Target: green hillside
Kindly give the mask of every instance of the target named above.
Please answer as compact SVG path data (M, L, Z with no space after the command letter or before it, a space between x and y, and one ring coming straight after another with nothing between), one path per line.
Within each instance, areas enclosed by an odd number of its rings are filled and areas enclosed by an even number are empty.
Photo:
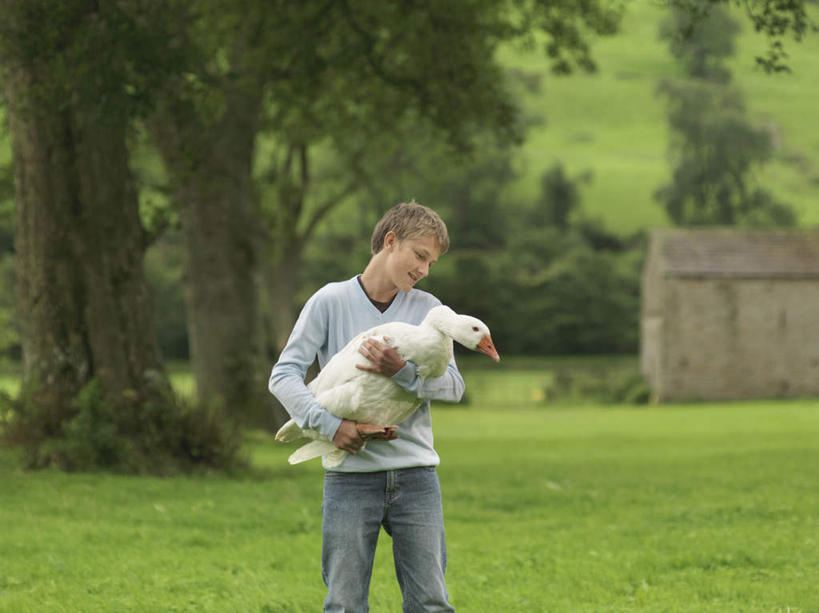
M525 96L524 109L544 119L544 124L531 129L518 161L521 177L509 196L530 199L538 192L541 172L559 160L572 176L591 168L594 180L583 188L583 205L587 215L603 219L612 230L628 232L649 226L669 225L664 212L651 196L656 188L667 180L670 172L666 149L668 137L665 102L654 94L660 79L678 72L675 63L664 42L658 40L658 25L666 10L653 3L630 3L618 35L597 41L592 48L599 70L593 76L577 73L567 78L549 75L547 62L540 53L506 50L502 57L507 65L543 75L541 92ZM801 42L786 41L791 74L768 75L756 67L754 57L763 53L768 42L752 31L746 19L738 13L743 29L734 58L730 63L735 83L745 95L749 115L754 122L769 127L778 145L776 157L758 176L760 183L794 206L803 225L819 225L819 118L814 111L819 94L819 35L813 34Z

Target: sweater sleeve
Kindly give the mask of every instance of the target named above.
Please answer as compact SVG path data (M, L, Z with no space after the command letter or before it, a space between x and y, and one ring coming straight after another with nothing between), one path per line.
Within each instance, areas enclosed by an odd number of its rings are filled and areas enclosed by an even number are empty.
M405 366L392 377L393 381L404 389L420 398L455 403L461 401L465 388L465 383L453 359L449 364L445 373L438 377L422 378L417 373L417 365L408 360Z
M304 380L308 369L315 359L318 351L326 342L328 330L328 317L326 307L315 294L305 305L296 323L287 343L271 373L269 381L269 390L281 403L300 428L315 430L330 440L333 439L342 421L320 405L307 387Z

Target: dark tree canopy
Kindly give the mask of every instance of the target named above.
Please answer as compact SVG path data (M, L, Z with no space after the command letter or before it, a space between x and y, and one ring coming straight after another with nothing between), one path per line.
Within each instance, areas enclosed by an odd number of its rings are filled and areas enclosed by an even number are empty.
M669 5L681 16L678 35L683 38L693 36L694 31L700 27L701 23L708 20L728 6L733 6L741 9L756 32L767 37L769 45L765 55L754 58L758 65L767 72L781 72L789 70L787 60L789 56L783 40L790 37L799 42L807 33L817 31L817 25L808 15L807 7L811 0L669 0Z
M793 225L796 217L787 205L776 200L770 192L753 184L754 172L772 157L773 151L770 132L751 124L746 115L742 94L730 84L731 73L722 61L732 53L739 26L723 7L707 6L708 11L693 18L690 12L676 8L661 28L661 36L669 41L670 49L682 66L688 78L664 80L658 91L667 99L671 132L669 151L673 166L672 181L654 193L673 222L680 225L737 224L766 225Z
M672 9L670 17L662 22L660 28L660 38L668 41L670 51L682 66L689 77L724 82L730 80L730 71L723 66L723 61L733 55L735 50L735 37L740 31L740 24L727 13L722 7L712 7L707 15Z

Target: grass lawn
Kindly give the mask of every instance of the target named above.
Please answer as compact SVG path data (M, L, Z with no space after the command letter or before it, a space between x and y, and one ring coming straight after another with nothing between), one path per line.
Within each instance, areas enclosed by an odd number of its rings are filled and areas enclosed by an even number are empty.
M434 420L444 498L449 552L448 583L453 604L462 612L617 611L818 611L819 601L819 490L815 487L819 453L819 412L814 402L802 401L630 408L597 406L537 408L483 405L474 397L470 408L436 407ZM320 576L321 469L317 461L292 468L285 463L291 448L273 444L266 433L249 435L247 449L255 469L235 479L218 476L156 478L18 470L12 452L0 451L0 612L147 611L210 611L307 612L320 610L324 591ZM386 536L377 554L370 604L375 613L401 610Z

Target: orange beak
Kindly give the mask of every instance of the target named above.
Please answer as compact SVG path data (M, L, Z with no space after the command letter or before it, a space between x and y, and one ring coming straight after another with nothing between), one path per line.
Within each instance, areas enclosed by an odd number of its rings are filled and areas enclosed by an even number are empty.
M499 356L492 342L491 337L487 333L479 343L476 348L477 351L486 355L492 359L497 362L500 360Z

